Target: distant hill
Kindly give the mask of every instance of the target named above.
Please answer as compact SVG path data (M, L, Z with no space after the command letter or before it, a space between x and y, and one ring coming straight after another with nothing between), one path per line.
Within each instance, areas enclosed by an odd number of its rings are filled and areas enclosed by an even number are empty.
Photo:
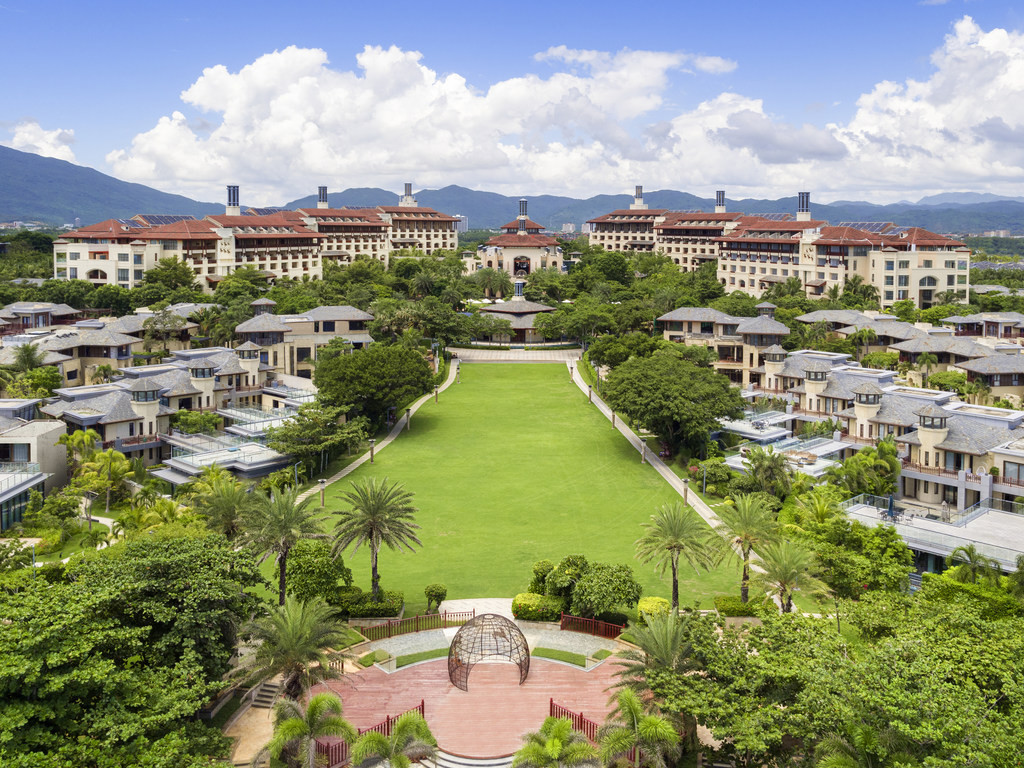
M0 221L35 220L58 225L71 222L77 217L85 224L142 213L170 213L202 216L224 212L221 203L205 203L119 180L89 168L0 146ZM1006 198L980 193L949 193L926 197L917 202L880 205L859 201L837 201L829 205L811 203L812 216L835 224L844 221L892 221L900 225L919 226L941 233L974 233L1004 229L1014 234L1024 234L1024 198ZM454 185L416 192L419 203L449 214L466 215L472 229L495 229L517 216L519 196L509 196ZM557 232L564 223L574 223L578 233L582 223L615 209L629 207L631 195L599 195L584 199L550 195L528 196L530 218ZM356 188L328 194L332 207L397 205L397 192L376 188ZM714 199L671 190L646 191L645 202L652 208L713 210ZM744 213L795 213L796 195L775 200L755 199L727 199L727 210ZM286 208L316 207L315 195L282 204Z
M223 205L198 202L183 196L164 193L143 185L121 181L92 169L67 162L0 146L0 221L35 220L58 225L73 222L77 216L84 225L112 218L124 218L140 213L161 213L190 214L199 217L223 212Z

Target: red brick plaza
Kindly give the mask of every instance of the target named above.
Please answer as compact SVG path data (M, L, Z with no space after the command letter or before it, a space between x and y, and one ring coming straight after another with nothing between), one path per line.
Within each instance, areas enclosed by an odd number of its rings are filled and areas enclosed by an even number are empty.
M424 700L426 719L441 749L448 753L468 757L494 757L512 754L522 745L522 735L538 729L548 715L550 700L600 723L612 709L608 702L617 664L611 659L590 671L532 657L528 680L520 687L518 666L505 662L483 662L473 668L469 678L469 692L460 690L449 682L446 658L407 667L390 675L373 667L326 684L343 700L345 717L359 729L380 723L387 715L395 715L415 707Z

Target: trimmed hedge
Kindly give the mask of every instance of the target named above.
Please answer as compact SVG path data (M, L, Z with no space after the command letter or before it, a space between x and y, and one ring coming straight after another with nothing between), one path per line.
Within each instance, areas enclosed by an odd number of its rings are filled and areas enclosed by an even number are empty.
M380 601L376 602L370 601L370 592L361 600L349 606L349 616L355 618L388 617L398 616L404 606L404 594L399 591L390 591L384 590Z
M612 655L613 651L606 649L602 649L592 654L593 658L597 660L601 660L606 658Z
M752 601L745 603L738 597L734 596L720 596L714 597L714 605L719 614L726 617L754 617L758 615L759 604Z
M541 647L537 647L532 651L531 656L539 658L546 658L571 664L582 667L586 667L586 657L581 654L557 649L553 649Z
M1017 599L997 588L983 583L961 583L944 574L925 573L922 579L921 595L928 600L950 604L961 602L974 605L983 620L994 621L1021 616L1024 612L1024 608Z
M389 658L388 652L381 649L377 649L364 655L358 659L358 663L364 668L372 666L375 662L383 662Z
M446 657L449 652L449 648L438 648L400 656L396 657L396 668L400 668L418 662L432 659Z
M562 598L554 596L531 593L521 593L514 598L512 605L512 612L516 619L531 621L558 621L565 606Z
M636 610L639 623L646 625L646 616L651 616L655 617L668 615L671 608L671 602L665 598L654 596L648 596L640 599L637 604Z

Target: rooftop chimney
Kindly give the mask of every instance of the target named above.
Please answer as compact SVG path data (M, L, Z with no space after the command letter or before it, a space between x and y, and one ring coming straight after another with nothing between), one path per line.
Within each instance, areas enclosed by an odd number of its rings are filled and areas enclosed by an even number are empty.
M643 201L643 189L641 185L636 185L635 189L634 202L630 205L630 210L646 210L647 206Z
M412 183L407 182L404 186L404 195L400 198L399 205L403 207L417 207L417 202L412 194Z
M810 212L810 192L798 192L798 203L796 217L796 221L810 221L811 217Z
M726 213L725 190L720 190L716 192L716 199L714 213Z
M318 186L318 196L317 209L325 209L329 208L329 205L327 197L327 186Z
M239 186L235 185L227 185L227 203L225 213L225 215L232 216L237 216L241 214L239 203Z

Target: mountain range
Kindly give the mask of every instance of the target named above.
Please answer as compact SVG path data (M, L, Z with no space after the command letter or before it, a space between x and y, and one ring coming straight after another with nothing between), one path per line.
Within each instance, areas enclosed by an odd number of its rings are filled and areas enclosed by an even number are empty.
M224 212L223 204L195 201L183 196L165 193L140 184L125 182L89 168L0 146L0 221L38 221L58 226L79 219L83 225L111 218L126 218L138 213L190 214L198 217ZM1013 234L1024 234L1024 197L1011 198L982 193L966 192L931 195L918 201L880 205L859 201L838 201L828 204L811 204L812 217L836 223L843 221L889 221L908 226L920 226L936 232L965 234L1004 229ZM420 204L450 214L466 215L470 229L495 229L517 216L519 198L452 185L437 190L422 190L414 194ZM530 218L557 232L567 223L575 224L577 232L584 222L615 209L628 207L632 200L630 195L598 195L584 199L550 195L528 196ZM398 200L397 192L374 188L351 188L327 196L332 207L394 205ZM715 200L673 190L645 192L648 207L675 210L712 210ZM796 195L777 199L727 199L727 210L752 214L796 212ZM317 198L313 195L280 204L284 208L315 207Z

